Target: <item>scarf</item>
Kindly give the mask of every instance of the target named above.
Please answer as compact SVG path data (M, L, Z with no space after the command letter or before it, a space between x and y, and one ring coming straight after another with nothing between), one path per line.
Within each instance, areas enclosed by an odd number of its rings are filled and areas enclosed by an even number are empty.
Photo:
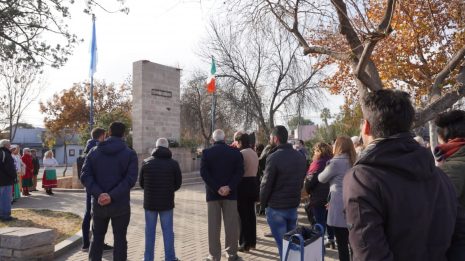
M321 172L326 166L328 160L329 162L330 158L320 158L319 160L315 160L311 163L309 168L307 172L307 175L311 175L317 172Z
M437 161L440 162L445 160L458 151L461 147L465 145L465 138L457 138L452 140L451 140L446 143L438 145L434 150L434 155Z

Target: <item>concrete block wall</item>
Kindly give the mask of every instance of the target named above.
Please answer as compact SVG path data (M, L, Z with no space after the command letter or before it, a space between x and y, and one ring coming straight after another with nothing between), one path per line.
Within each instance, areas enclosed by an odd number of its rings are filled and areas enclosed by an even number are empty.
M132 128L133 134L133 147L140 156L150 153L151 148L155 146L156 139L163 137L179 141L180 137L180 69L162 65L143 60L139 61L133 63L133 118Z
M54 241L56 236L54 231L50 229L44 229L25 227L9 227L0 229L0 260L5 261L46 261L53 260L54 248Z

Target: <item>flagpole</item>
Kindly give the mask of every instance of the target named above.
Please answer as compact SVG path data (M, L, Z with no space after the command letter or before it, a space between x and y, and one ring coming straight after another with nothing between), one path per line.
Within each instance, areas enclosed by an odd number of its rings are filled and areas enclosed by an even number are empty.
M96 58L95 55L94 44L95 38L94 40L95 34L95 14L93 14L92 17L93 26L92 41L91 51L92 53L91 65L90 94L90 116L89 123L90 131L92 131L94 122L94 99L93 95L94 83L94 79L93 79L95 67L94 63L95 63L94 59Z
M216 92L217 91L213 92L212 97L212 105L211 112L212 110L211 119L211 130L212 136L215 129L215 118L216 102Z
M94 103L93 90L94 86L93 79L93 74L91 75L90 92L90 118L89 122L90 130L94 129L93 128L93 127L94 119L93 121L94 115Z
M211 75L209 81L207 85L207 91L212 94L212 99L211 118L211 134L212 136L215 129L215 119L216 99L216 91L215 82L216 66L214 57L212 55L211 60L211 68L210 73Z

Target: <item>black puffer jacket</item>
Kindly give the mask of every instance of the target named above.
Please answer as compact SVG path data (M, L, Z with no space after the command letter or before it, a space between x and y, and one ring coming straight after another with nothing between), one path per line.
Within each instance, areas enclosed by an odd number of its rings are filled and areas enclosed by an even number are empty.
M0 152L0 186L7 186L12 185L15 183L16 175L16 171L15 167L14 160L11 155L11 152L6 148L2 147Z
M301 190L303 185L303 181L306 174L306 162L305 157L302 157L301 153L293 149L291 144L283 144L278 146L271 151L272 154L267 158L264 174L260 187L260 202L262 207L269 207L279 209L297 208L300 203Z
M174 194L180 187L182 183L182 177L180 168L178 162L172 159L172 153L168 148L158 147L152 152L152 157L145 159L142 165L139 184L144 190L144 209L154 211L162 211L169 210L174 208Z

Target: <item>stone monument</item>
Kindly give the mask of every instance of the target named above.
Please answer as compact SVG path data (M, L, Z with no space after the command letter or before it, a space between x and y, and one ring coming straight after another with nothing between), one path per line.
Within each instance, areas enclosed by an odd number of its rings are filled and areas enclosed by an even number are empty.
M133 147L139 156L139 158L144 157L155 147L155 142L157 138L162 137L178 141L180 140L180 69L154 63L146 60L133 62L133 106L132 117Z

